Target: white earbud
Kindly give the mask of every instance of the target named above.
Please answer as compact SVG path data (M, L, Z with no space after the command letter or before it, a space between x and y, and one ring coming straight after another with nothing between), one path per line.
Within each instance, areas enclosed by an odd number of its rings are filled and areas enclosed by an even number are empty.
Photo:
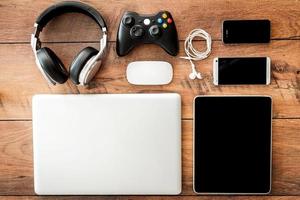
M194 63L190 60L192 68L192 72L189 74L189 78L192 80L197 79L195 78L202 79L202 76L200 72L197 72L195 67Z
M190 73L189 76L190 79L193 80L197 77L196 76L194 73Z
M197 79L195 78L202 79L202 76L200 72L197 72L195 68L193 67L192 66L192 71L189 75L189 78L192 80Z
M202 79L202 77L200 73L196 73L196 74L192 72L192 73L189 74L189 78L192 80L197 79L195 78Z

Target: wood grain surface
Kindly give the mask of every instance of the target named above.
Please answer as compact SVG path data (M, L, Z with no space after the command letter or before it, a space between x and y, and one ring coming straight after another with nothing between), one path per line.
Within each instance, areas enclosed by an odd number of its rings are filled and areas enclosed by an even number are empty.
M231 200L297 200L300 198L297 196L244 196L203 196L199 197L195 196L147 196L147 198L146 198L142 196L122 196L118 197L114 196L100 196L102 197L96 196L98 197L92 196L94 197L88 196L45 196L41 197L33 196L1 196L0 200L41 200L39 199L46 200L79 200L83 199L92 200L100 200L98 199L107 200L142 200L146 199L151 200L193 200L197 199L204 200L226 200L230 199Z
M201 196L200 199L223 200L227 199L240 200L293 200L300 199L300 0L253 0L249 1L239 0L147 0L117 0L113 1L95 0L84 1L99 10L105 19L109 29L109 51L102 68L88 88L73 85L69 80L65 85L51 86L45 81L35 65L31 48L29 44L34 22L41 11L58 0L0 0L0 162L0 200L23 199L99 199L99 197L40 197L34 196L33 185L31 105L31 99L34 94L47 93L53 94L62 93L90 94L95 93L143 93L176 92L182 95L183 153L182 157L183 173L183 191L181 196L148 196L147 199L184 199L188 200L198 198L192 191L192 105L194 96L203 94L214 95L246 94L269 95L273 97L273 158L272 191L271 196ZM171 11L175 21L180 41L180 54L176 57L170 56L159 47L155 45L142 45L137 47L127 56L121 58L117 57L115 50L116 35L120 19L124 12L128 10L148 14L155 13L163 9ZM77 52L87 46L97 47L100 36L99 28L91 19L82 15L72 13L57 17L43 30L41 37L44 45L52 48L68 67ZM213 86L212 81L212 59L218 56L269 56L272 61L272 83L268 86ZM224 19L270 19L272 26L271 35L272 41L268 44L224 45L221 40L221 24ZM138 60L164 60L170 62L174 68L174 78L171 84L164 86L134 86L128 84L125 74L127 63ZM189 81L190 64L186 61L179 58L184 55L183 42L187 34L193 29L200 27L211 33L213 40L212 55L207 59L196 63L197 69L203 73L204 80ZM102 199L144 199L144 196L109 196ZM200 49L205 47L204 41L198 41L194 44Z
M162 199L169 200L193 200L197 199L204 200L229 200L227 199L234 200L299 200L298 196L249 196L209 196L211 197L205 196L198 197L196 196L147 196L147 198L140 196L124 196L120 197L112 196L99 197L99 196L95 197L87 196L45 196L41 197L33 196L1 196L0 200L41 200L39 199L46 200L79 200L83 199L92 200L97 200L101 199L106 200L142 200L146 199L151 200L164 200Z
M152 14L164 9L170 11L175 21L180 39L184 40L189 31L196 27L200 27L210 32L214 39L221 40L221 24L224 19L270 19L272 23L272 39L282 38L287 39L299 39L300 33L300 20L299 22L300 8L299 1L295 0L254 0L250 1L236 0L183 0L179 1L175 0L153 0L149 1L143 0L117 0L113 1L97 0L88 0L83 1L91 5L101 12L107 23L111 42L115 40L117 31L121 17L125 11L134 11L146 14ZM30 38L29 36L32 32L34 21L41 12L52 4L59 1L55 0L32 1L34 0L3 0L0 2L1 10L0 27L2 27L0 34L0 42L29 42ZM78 18L61 16L58 20L62 23L56 24L51 24L48 30L44 30L52 35L45 41L93 41L97 40L99 32L97 26L89 18L80 16Z

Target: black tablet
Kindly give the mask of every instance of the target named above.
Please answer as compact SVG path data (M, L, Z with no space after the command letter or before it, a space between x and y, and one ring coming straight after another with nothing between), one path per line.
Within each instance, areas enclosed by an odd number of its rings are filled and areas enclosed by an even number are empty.
M271 163L272 158L271 154L272 142L272 101L271 97L265 96L197 96L194 101L194 169L193 178L194 192L202 194L266 194L270 193L271 187Z

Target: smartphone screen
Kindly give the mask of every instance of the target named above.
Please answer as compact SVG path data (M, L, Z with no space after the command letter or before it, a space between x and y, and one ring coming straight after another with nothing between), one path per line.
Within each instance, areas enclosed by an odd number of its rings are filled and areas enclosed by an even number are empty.
M271 141L272 136L271 132L272 122L272 101L271 97L263 96L197 96L194 101L194 189L196 193L225 194L265 194L269 192L271 187Z
M270 21L268 20L225 20L223 23L223 29L222 27L223 37L223 41L225 44L236 43L268 43L270 40Z
M239 57L235 58L214 58L214 85L232 85L253 84L270 84L270 58L266 57L246 57L242 58Z

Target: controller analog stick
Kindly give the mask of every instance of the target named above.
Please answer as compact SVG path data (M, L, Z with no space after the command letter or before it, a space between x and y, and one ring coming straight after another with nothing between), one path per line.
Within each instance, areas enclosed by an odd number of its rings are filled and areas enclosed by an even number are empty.
M160 28L156 25L152 25L154 26L151 26L149 30L150 34L152 37L156 37L160 36L161 30L160 32Z
M129 27L133 26L135 22L134 18L130 16L127 16L123 18L123 22L125 25L125 26Z
M130 31L130 35L136 38L141 38L144 34L145 31L144 30L142 27L143 26L137 25L136 25L132 27Z

